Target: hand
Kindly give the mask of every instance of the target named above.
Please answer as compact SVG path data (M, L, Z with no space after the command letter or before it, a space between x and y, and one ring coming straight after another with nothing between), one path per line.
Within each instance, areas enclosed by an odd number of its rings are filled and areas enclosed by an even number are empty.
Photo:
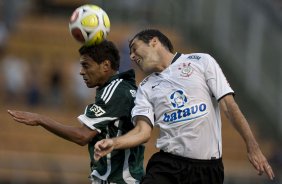
M264 172L268 175L269 179L273 180L275 176L271 166L269 164L267 160L261 151L259 147L257 147L252 150L253 151L248 152L248 156L249 160L258 172L258 175L262 175Z
M114 141L111 139L104 139L100 141L99 141L95 144L94 153L94 159L97 161L101 158L108 154L109 153L113 151L114 147Z
M20 123L21 123L32 126L37 126L39 125L40 115L38 114L27 112L21 111L7 110L8 113L12 116L14 120Z

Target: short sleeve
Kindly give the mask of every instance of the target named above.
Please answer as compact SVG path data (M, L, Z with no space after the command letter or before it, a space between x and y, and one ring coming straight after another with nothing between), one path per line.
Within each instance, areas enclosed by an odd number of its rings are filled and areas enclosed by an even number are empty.
M228 94L233 94L234 92L230 86L222 70L214 58L209 55L207 55L205 63L206 64L205 71L205 76L207 84L211 91L213 95L218 100L219 100L224 96Z
M126 119L130 120L131 118L131 109L133 108L134 104L135 89L132 89L121 83L118 87L114 89L115 90L106 97L108 98L104 98L103 95L97 95L96 102L93 104L87 106L84 113L78 117L78 120L90 128L94 130L95 129L98 131L104 128L110 123L117 120Z
M135 105L134 108L132 110L132 117L139 116L143 116L147 117L150 121L153 126L154 124L154 115L153 108L152 104L148 101L148 99L145 93L142 88L142 86L139 86L139 90L138 88L135 101ZM135 122L134 122L132 123L137 123Z

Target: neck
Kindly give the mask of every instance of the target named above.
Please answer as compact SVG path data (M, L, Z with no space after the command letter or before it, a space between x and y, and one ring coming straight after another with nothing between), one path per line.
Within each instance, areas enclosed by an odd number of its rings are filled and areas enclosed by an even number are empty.
M101 85L103 85L113 76L117 74L117 71L111 70L107 72L106 76L102 82L101 81Z
M164 53L166 54L160 55L160 56L159 60L161 61L160 65L156 68L156 72L161 72L167 68L168 67L169 67L174 57L174 54L173 54L169 52Z

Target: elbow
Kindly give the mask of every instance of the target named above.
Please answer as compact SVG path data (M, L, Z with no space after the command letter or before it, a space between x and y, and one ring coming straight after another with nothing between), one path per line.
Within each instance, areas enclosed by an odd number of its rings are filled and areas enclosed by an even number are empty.
M89 138L83 135L78 135L75 140L74 142L79 145L82 146L84 146L88 144L90 140Z
M144 123L140 123L137 125L140 125L136 127L137 133L138 131L137 136L141 138L139 143L147 143L150 139L151 137L152 127L149 123L145 122Z
M146 143L150 140L151 134L145 134L143 139L144 141L142 142Z
M147 143L150 139L151 135L150 132L147 132L143 131L143 132L138 134L137 136L139 137L139 141L138 142L137 140L138 144L143 144Z
M88 130L87 128L85 131L85 128L82 128L82 132L80 129L80 131L76 131L74 138L74 142L79 145L81 146L85 146L86 145L96 136L98 132L96 131Z
M81 141L76 141L77 144L81 146L84 146L88 144L88 142L80 140Z

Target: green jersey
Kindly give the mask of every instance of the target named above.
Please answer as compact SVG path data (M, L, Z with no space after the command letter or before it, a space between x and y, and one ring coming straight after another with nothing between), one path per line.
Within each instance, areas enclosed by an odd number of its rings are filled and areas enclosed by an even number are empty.
M144 146L142 145L133 148L122 150L115 150L106 156L97 161L94 160L94 146L96 142L102 139L116 137L126 133L134 127L134 126L131 120L131 111L133 107L137 88L135 82L135 75L133 70L129 70L129 71L112 76L104 85L97 88L95 103L88 105L85 110L84 114L78 117L79 121L93 130L97 130L99 133L88 145L91 162L91 175L105 181L121 184L126 183L139 183L144 173L143 165L144 153Z

